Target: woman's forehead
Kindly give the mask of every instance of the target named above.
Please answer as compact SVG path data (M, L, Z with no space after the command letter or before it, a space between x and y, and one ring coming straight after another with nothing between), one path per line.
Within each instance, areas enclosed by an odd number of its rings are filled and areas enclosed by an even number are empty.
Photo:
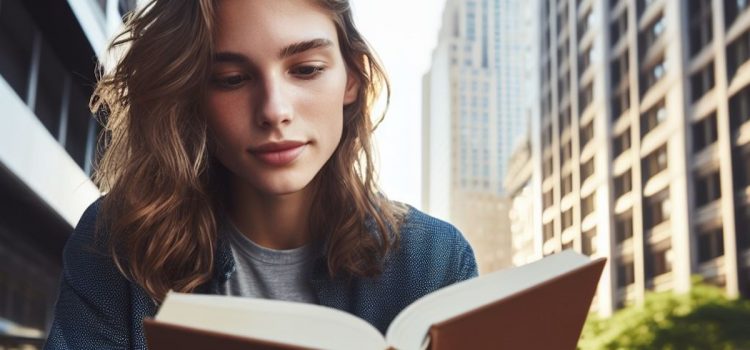
M317 39L330 41L334 46L338 45L335 25L328 12L311 1L299 0L221 0L217 2L216 17L216 24L214 34L215 46L217 51L262 50L275 52L293 44Z

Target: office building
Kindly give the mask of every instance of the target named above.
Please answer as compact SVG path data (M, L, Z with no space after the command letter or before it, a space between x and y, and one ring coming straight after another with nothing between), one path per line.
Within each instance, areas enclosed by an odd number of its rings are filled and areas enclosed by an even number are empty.
M744 0L545 0L541 1L540 126L538 130L541 153L534 161L541 165L542 188L540 221L543 256L571 248L592 256L609 257L593 308L605 317L624 305L642 303L645 291L689 291L692 275L701 274L707 282L722 286L730 297L748 293L750 274L750 171L750 78L750 5Z
M84 209L100 195L90 179L92 164L96 154L96 140L102 129L88 110L88 103L94 84L97 55L104 52L108 37L121 25L121 13L133 7L133 1L96 0L44 1L1 0L0 6L0 348L34 348L40 346L52 319L52 308L57 297L64 244Z
M523 55L511 54L522 49L524 37L521 12L523 0L448 0L444 11L437 46L433 53L431 70L424 76L423 157L423 207L433 215L449 220L465 233L477 251L481 271L486 272L510 265L510 238L507 214L510 204L503 186L507 163L515 141L524 131L525 123L522 108L522 88Z

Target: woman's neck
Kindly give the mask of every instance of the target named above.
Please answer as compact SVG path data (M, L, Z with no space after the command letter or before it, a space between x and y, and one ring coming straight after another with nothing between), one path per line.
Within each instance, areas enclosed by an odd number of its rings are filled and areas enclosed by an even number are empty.
M311 184L298 192L282 195L271 195L260 193L246 183L239 181L233 181L231 193L231 206L229 212L232 221L243 234L257 244L264 247L274 249L293 249L309 243L310 239L309 218L314 186Z

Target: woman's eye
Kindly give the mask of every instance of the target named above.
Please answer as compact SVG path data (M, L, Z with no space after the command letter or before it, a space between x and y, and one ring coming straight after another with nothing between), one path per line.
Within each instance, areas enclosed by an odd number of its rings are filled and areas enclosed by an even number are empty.
M305 79L310 79L318 75L324 70L324 66L315 66L311 65L309 66L301 66L293 68L291 71L292 74Z
M216 86L224 88L233 88L241 86L245 81L249 80L249 77L244 75L230 75L228 76L217 77L211 80Z

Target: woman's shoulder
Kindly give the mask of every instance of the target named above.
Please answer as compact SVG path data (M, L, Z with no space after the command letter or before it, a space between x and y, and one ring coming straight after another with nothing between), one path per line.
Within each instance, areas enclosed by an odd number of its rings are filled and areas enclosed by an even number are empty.
M65 276L71 284L82 283L90 283L92 276L112 278L119 278L119 272L116 268L108 249L108 238L107 231L99 227L98 221L103 197L100 197L87 207L68 239L63 251L63 267Z
M399 230L399 243L395 255L399 256L402 261L417 265L424 264L439 266L443 266L449 269L457 268L468 270L461 272L471 274L476 268L473 250L466 238L454 225L425 213L409 205Z
M468 243L462 233L452 224L423 212L416 208L404 203L406 210L400 229L400 237L403 242L424 244L429 243L437 245L445 245L447 244L452 246L456 244L468 246Z
M100 250L104 245L104 237L105 232L97 231L97 222L99 217L99 213L102 201L104 197L99 197L86 208L74 229L69 237L65 249L67 250L75 246L86 246L91 249Z
M103 201L105 197L101 196L95 200L85 209L80 218L76 226L75 231L82 231L79 233L87 233L94 234L94 232L90 232L95 228L96 221L98 217L100 208Z
M388 261L385 275L394 278L399 281L419 281L413 284L419 286L418 291L428 292L477 275L477 266L473 250L466 238L454 225L425 213L411 206L406 206L407 210L401 224L399 231L399 241L396 247L391 253Z

